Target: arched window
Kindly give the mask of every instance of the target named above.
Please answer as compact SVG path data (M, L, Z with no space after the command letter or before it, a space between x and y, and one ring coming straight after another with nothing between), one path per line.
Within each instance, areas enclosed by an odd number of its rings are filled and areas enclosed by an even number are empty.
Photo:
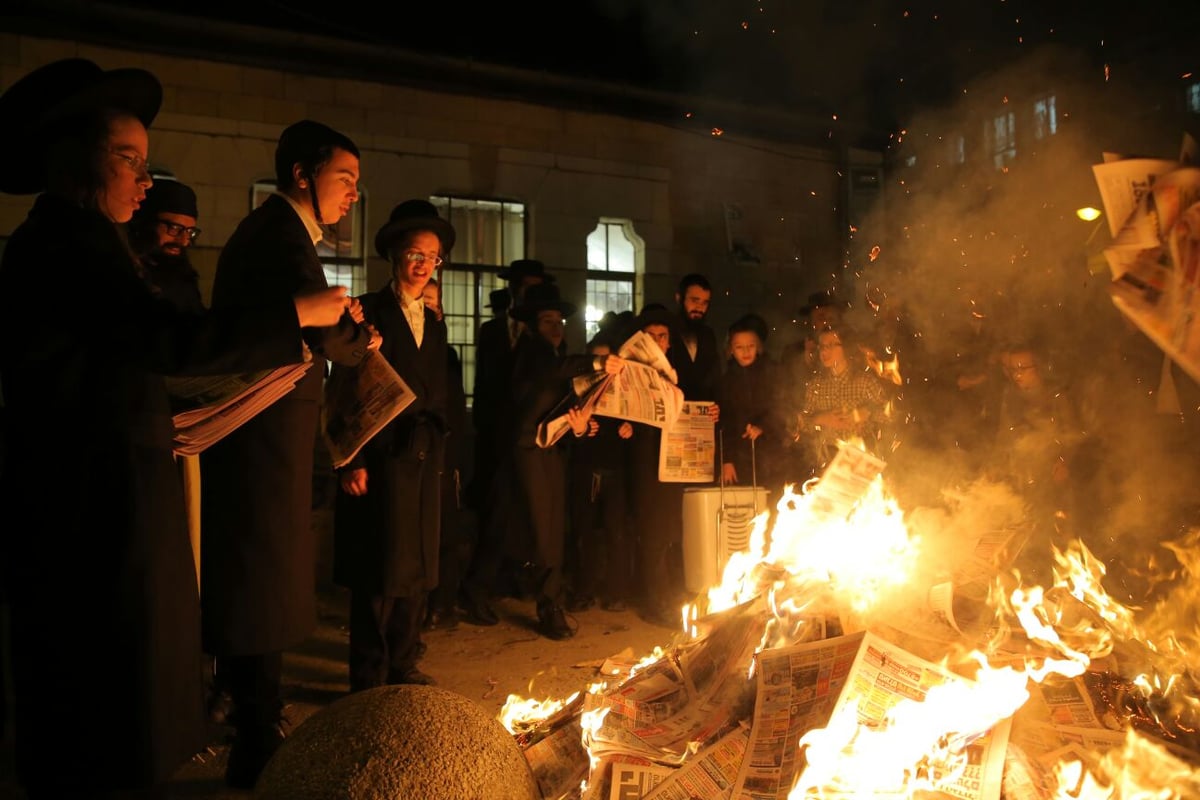
M596 334L600 320L606 312L637 311L643 293L642 278L644 271L645 246L643 240L636 233L630 220L602 217L587 239L587 271L585 316L586 334L588 341Z

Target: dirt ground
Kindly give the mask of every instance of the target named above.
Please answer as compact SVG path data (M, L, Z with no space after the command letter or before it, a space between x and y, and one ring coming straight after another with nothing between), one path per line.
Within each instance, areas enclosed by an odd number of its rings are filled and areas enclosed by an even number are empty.
M599 667L605 658L626 651L637 658L652 653L656 646L668 646L676 635L674 630L642 620L635 611L611 612L597 608L571 615L579 627L575 638L555 642L537 634L534 602L504 597L495 604L502 622L492 627L473 626L463 622L456 629L428 631L423 636L428 648L420 668L437 679L439 686L468 697L494 715L500 712L510 694L533 700L564 699L599 680ZM345 593L332 588L321 593L320 624L312 638L285 656L285 714L292 728L348 692L346 653L348 636ZM170 788L170 800L231 800L250 797L252 793L231 790L224 786L223 776L229 749L226 730L214 726L209 748L180 770ZM12 783L12 738L0 743L0 800L24 800L24 795Z

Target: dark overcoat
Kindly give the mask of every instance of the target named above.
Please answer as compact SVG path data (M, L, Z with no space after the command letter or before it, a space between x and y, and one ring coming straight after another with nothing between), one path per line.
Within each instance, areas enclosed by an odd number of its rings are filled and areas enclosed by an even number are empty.
M441 483L447 426L447 334L445 326L430 309L425 309L425 326L420 349L390 284L379 291L360 297L366 318L384 337L380 352L417 396L413 403L370 440L343 470L366 467L368 474L367 494L354 498L339 489L335 507L334 578L338 584L356 591L391 597L418 597L438 585Z
M316 362L293 390L201 455L202 532L201 555L203 630L206 651L216 656L249 655L288 649L304 640L316 626L315 587L316 541L311 522L313 468L326 359L355 364L366 355L369 336L345 314L338 326L302 329ZM210 305L225 309L328 287L317 251L301 218L285 199L274 194L241 222L219 256Z
M25 784L46 796L79 797L84 790L132 788L163 781L204 745L206 738L196 576L187 533L182 487L172 453L173 426L163 375L238 371L278 366L301 358L300 331L292 301L273 303L254 312L189 314L154 296L138 275L126 244L108 219L52 196L42 195L8 242L0 268L0 370L7 416L6 466L0 486L7 522L0 531L0 562L10 601L17 765ZM31 287L50 278L59 287L49 305Z

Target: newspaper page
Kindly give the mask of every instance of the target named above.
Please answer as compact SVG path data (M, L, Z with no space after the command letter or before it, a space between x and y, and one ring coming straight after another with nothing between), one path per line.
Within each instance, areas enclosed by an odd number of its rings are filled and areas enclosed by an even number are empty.
M681 767L671 773L648 793L643 796L647 800L692 800L699 797L708 800L724 800L730 797L746 752L749 732L744 726L739 726L699 753Z
M650 366L673 385L678 383L677 373L662 350L654 339L642 331L637 331L627 339L618 352L622 358Z
M589 764L588 755L582 744L581 721L577 718L559 727L543 738L523 750L524 755L537 782L543 798L558 798L577 788L587 776Z
M372 350L357 366L335 368L325 384L322 430L335 468L343 466L351 460L371 438L389 423L415 400L415 394L378 350Z
M627 359L625 366L608 384L597 401L594 410L594 414L643 423L665 429L670 428L678 418L684 405L682 392L675 384L663 377L654 366Z
M1157 177L1176 168L1179 162L1172 159L1130 158L1104 162L1093 166L1093 173L1099 189L1111 237L1116 238L1142 200L1149 192Z
M604 695L588 695L589 708L608 710L599 728L589 734L588 750L595 756L617 751L643 756L664 764L679 764L693 751L692 744L709 742L750 712L752 685L748 678L754 652L760 641L769 616L764 599L759 598L695 622L697 629L705 632L696 640L675 648L670 655L653 663Z
M175 430L173 444L174 452L179 455L194 455L200 453L232 432L293 389L313 363L308 361L271 370L217 376L168 378L166 383L175 412L173 419Z
M609 792L602 796L607 800L637 800L645 797L666 778L675 772L675 768L658 765L641 759L628 758L610 761L610 777Z
M550 411L539 425L535 437L535 442L538 447L545 448L553 447L570 429L567 412L574 407L582 411L594 412L596 404L614 377L604 372L593 372L582 376L578 376L572 380L572 392L568 394Z
M715 479L715 426L711 413L714 402L684 401L674 424L663 430L660 447L658 475L660 482L709 483Z
M886 466L886 462L854 445L839 441L839 450L811 492L813 511L822 515L842 519L848 516Z
M612 375L599 371L574 378L571 392L565 396L538 426L536 441L539 447L551 447L568 432L567 412L571 408L591 409L593 414L638 422L661 428L669 428L679 415L683 402L682 392L675 384L674 372L653 340L639 331L625 343L620 353L627 363L620 373Z
M923 702L933 687L950 682L970 682L869 632L865 631L837 638L763 651L759 654L758 693L750 742L733 797L739 800L784 800L804 773L798 744L805 734L828 725L840 712L853 710L860 730L887 735L888 713L902 702ZM964 800L999 800L1009 721L1004 719L987 731L944 731L964 738L960 766L933 782L936 793ZM853 745L849 740L842 751L847 771L855 771ZM821 765L827 774L836 774L838 766ZM904 787L895 786L894 791L902 795ZM852 785L843 790L853 795Z

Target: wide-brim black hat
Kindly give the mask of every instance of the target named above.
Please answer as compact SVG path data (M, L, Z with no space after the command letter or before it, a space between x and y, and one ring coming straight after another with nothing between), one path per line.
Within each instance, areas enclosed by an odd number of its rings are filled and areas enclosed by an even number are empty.
M527 288L521 303L508 311L510 316L531 325L541 311L558 310L564 318L571 316L577 311L577 306L567 301L562 300L558 287L552 283L534 284Z
M484 307L491 309L508 309L511 305L511 294L508 289L497 289L489 292L489 301Z
M673 333L677 332L680 320L677 315L661 304L655 303L644 306L632 323L633 329L639 331L650 325L656 324L665 326Z
M146 70L131 68L104 70L89 59L72 58L52 62L25 75L0 95L0 151L20 154L20 158L11 159L0 172L0 191L10 194L32 194L45 189L45 148L80 115L103 109L109 109L126 112L136 117L148 128L160 109L162 100L162 86L156 77Z
M439 237L443 254L448 254L455 244L456 232L452 225L440 216L433 204L425 200L413 199L401 203L393 209L386 224L380 228L375 237L376 252L382 257L388 260L391 245L396 239L413 230L429 230Z
M498 277L511 282L518 283L526 277L540 277L545 283L552 283L556 281L556 277L548 272L543 262L533 259L519 259L511 262L509 266L498 271Z

